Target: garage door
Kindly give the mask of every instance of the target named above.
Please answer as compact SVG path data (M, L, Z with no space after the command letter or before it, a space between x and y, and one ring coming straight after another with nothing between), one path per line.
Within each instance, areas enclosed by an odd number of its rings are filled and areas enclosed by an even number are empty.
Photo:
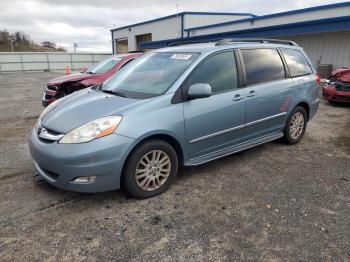
M116 41L117 49L117 53L120 54L127 53L128 51L128 40L126 39L121 39Z

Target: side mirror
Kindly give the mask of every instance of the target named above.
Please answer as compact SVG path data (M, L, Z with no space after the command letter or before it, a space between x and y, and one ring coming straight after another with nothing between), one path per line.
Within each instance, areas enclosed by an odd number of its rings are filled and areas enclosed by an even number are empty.
M194 99L210 97L212 94L212 90L210 85L208 84L203 83L199 83L197 84L191 85L188 90L188 96L190 99Z

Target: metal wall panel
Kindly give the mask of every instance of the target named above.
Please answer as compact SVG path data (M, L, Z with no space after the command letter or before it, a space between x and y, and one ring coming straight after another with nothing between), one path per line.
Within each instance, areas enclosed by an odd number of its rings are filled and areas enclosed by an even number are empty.
M65 62L70 61L71 57L71 55L69 54L63 54L51 53L47 53L49 61L61 62Z
M67 67L65 66L69 66L69 68L73 68L72 67L70 62L50 62L50 69L48 70L55 71L63 70Z
M14 62L12 63L19 62L17 63L21 62L21 56L16 53L2 53L2 55L0 57L0 63L9 63Z
M203 26L221 23L225 22L238 20L248 18L251 16L228 15L206 15L190 14L186 14L184 18L184 29L201 26Z
M182 19L181 15L177 16L158 21L132 26L118 30L113 31L112 37L115 44L115 40L121 40L128 39L128 50L133 51L137 50L136 36L146 34L152 34L152 41L156 41L168 39L173 39L182 37L181 29ZM195 26L200 26L213 24L242 19L250 16L232 15L215 15L189 14L185 14L183 24L184 29Z
M278 17L269 17L262 19L257 18L254 22L250 21L245 21L238 23L229 24L212 27L192 30L190 33L191 36L204 35L217 33L234 31L247 29L251 29L270 26L287 24L320 19L330 18L334 17L349 16L350 14L350 6L346 7L336 7L325 10L309 11L311 12L286 15Z
M88 53L90 54L70 53L57 53L29 52L15 52L11 53L7 52L2 52L4 53L0 53L0 72L23 71L41 71L64 70L68 66L72 70L80 70L102 60L107 58L111 56L111 54L96 54Z
M93 58L91 54L83 54L75 55L77 54L72 54L72 61L75 62L88 62L93 60Z
M31 53L23 53L22 55L21 53L22 60L20 61L25 62L47 62L47 55L42 53L35 54Z

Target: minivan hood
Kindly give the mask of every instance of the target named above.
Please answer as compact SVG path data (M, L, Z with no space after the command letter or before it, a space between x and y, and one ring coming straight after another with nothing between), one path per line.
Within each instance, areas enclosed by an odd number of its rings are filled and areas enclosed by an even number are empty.
M116 115L125 109L137 103L144 101L145 100L140 100L122 97L87 88L59 100L53 106L49 111L42 116L41 121L41 125L47 129L61 134L65 134L78 127L89 122L104 116Z

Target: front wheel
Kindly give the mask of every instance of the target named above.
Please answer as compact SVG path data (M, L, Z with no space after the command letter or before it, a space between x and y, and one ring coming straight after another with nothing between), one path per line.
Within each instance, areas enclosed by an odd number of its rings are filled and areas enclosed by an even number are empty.
M304 108L300 106L297 106L292 112L288 118L287 121L284 131L284 141L289 144L295 144L299 142L302 138L304 135L306 129L307 121L307 114Z
M162 140L152 140L144 143L137 147L131 154L126 164L123 176L123 185L128 194L136 198L147 198L152 197L161 193L168 189L175 179L178 169L178 160L177 153L171 145Z

